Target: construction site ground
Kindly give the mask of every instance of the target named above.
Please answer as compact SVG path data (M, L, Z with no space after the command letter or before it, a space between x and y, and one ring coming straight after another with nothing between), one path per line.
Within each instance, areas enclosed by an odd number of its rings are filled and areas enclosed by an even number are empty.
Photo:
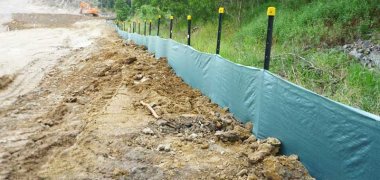
M226 108L220 108L197 90L185 84L168 65L165 59L158 60L144 48L122 40L111 26L103 19L61 14L51 15L55 20L51 21L48 14L15 14L13 21L8 22L9 31L0 33L0 94L0 179L236 179L312 179L296 155L286 156L278 154L281 144L276 138L258 140L251 133L254 124L240 124Z

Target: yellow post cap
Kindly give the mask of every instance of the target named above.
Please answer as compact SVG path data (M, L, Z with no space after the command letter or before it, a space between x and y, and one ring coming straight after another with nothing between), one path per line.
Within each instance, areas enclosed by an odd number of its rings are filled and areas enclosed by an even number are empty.
M219 13L222 14L226 11L225 10L224 7L220 7L219 9Z
M161 18L161 15L158 15L158 18Z
M174 16L170 16L170 19L174 19Z
M270 16L275 16L276 12L276 8L274 7L268 7L267 11L267 15Z
M149 21L152 22L152 20Z
M187 20L191 20L192 18L191 14L190 16L189 14L187 17Z

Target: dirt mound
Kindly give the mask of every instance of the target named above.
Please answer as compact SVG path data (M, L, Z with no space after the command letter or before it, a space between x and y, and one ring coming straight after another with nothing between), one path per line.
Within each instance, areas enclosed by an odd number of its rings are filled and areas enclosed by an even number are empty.
M5 76L1 76L0 79L0 90L4 89L11 83L12 83L15 77L11 75L3 75Z
M36 28L55 28L64 27L66 28L71 26L75 23L81 21L91 20L94 19L98 19L98 18L79 15L65 14L42 14L36 13L32 14L16 13L12 15L12 21L5 24L4 25L8 26L10 31L14 30L18 30Z

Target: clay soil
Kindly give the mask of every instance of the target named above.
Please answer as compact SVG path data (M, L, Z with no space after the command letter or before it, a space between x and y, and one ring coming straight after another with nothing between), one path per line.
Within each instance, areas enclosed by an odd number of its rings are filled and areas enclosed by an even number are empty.
M274 138L259 140L250 133L254 125L239 123L228 110L219 107L198 91L185 84L168 65L165 59L157 60L142 47L127 43L120 38L110 26L102 30L102 36L89 46L72 50L64 56L59 58L58 63L46 71L38 86L29 92L18 96L14 102L0 109L0 179L313 179L295 155L285 156L278 154L282 142ZM158 117L154 117L148 106L154 110ZM12 84L11 80L6 84Z

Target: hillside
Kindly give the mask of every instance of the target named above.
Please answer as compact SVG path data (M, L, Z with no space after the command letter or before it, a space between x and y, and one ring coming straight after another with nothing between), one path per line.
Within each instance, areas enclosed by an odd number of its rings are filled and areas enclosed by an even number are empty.
M374 0L361 1L357 0L322 0L312 1L306 0L257 2L246 2L238 0L218 3L201 2L202 6L190 3L186 8L187 13L193 15L193 27L192 46L202 51L215 53L217 22L217 5L223 5L226 9L225 20L223 24L221 55L232 61L245 65L263 68L263 64L267 21L266 8L274 5L277 9L274 26L274 34L271 67L271 71L299 85L322 95L338 101L380 115L380 68L375 64L380 64L379 55L379 33L380 21L377 15L380 11L380 5ZM138 0L129 12L134 21L154 18L154 12L158 13L167 18L171 13L176 17L174 29L174 39L180 42L186 43L187 24L185 15L176 16L180 10L178 4L163 3L164 8L153 2L145 2ZM367 51L363 54L374 54L370 63L357 60L355 51ZM164 24L161 31L161 36L169 37L168 20L163 20ZM356 46L353 53L342 47ZM356 47L364 42L370 45L367 47ZM206 6L211 6L207 11L201 8ZM216 13L208 14L212 11Z

